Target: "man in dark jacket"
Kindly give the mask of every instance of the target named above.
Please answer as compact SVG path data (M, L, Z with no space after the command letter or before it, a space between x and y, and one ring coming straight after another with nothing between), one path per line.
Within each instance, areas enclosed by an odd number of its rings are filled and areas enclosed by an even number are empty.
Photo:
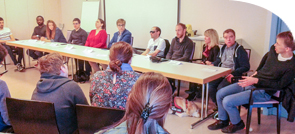
M53 102L55 107L57 123L59 130L61 134L70 134L74 132L77 128L77 119L75 109L76 104L84 104L89 105L84 94L78 84L72 80L67 78L67 68L63 63L61 55L57 53L52 53L42 57L38 59L39 64L38 67L41 74L41 77L37 84L37 86L32 95L32 100L37 100L44 101Z
M227 133L233 133L244 128L245 127L244 123L241 119L237 106L243 105L249 103L250 94L252 89L257 88L263 88L284 89L293 82L295 74L295 55L292 53L295 49L295 43L293 42L293 38L292 33L288 31L278 34L276 44L271 47L268 53L266 53L256 71L253 75L249 77L243 76L243 80L240 80L239 83L232 84L223 88L218 91L216 96L217 100L218 108L218 116L219 120L212 124L207 127L212 130L222 129L222 132ZM277 92L273 90L255 90L252 95L253 101L256 102L262 102L270 100L272 95ZM232 123L229 125L229 121Z
M228 68L232 69L232 73L225 77L220 78L209 83L209 95L213 102L216 103L216 91L226 86L231 84L231 78L235 76L242 76L242 74L246 72L250 69L250 65L248 55L244 48L235 41L235 31L231 29L228 29L224 31L223 35L225 40L225 44L221 47L221 51L219 52L218 56L215 61L211 63L212 62L206 61L206 65L211 65Z

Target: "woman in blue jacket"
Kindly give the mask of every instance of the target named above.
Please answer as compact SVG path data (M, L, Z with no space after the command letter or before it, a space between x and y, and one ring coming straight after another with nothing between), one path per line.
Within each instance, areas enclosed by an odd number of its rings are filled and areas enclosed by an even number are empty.
M61 30L58 28L53 20L49 20L47 21L46 30L46 39L45 37L41 37L42 42L43 41L52 42L60 42L65 43L67 42Z
M117 27L119 31L115 33L114 34L109 44L108 43L108 48L111 48L112 44L116 43L117 42L122 41L126 42L131 45L132 45L131 40L131 32L129 32L126 28L125 30L126 21L123 19L118 19L116 23L117 25Z

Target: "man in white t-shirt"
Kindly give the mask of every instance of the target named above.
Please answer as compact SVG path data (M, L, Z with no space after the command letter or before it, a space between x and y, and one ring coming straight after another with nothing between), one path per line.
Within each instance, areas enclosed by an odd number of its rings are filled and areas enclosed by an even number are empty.
M15 41L15 39L12 34L9 28L5 27L4 26L4 21L2 17L0 17L0 44L1 44L7 49L8 53L16 66L17 66L17 70L21 72L22 70L23 72L23 68L21 64L21 60L23 59L23 48L13 47L15 46L10 46L6 45L6 42L9 41ZM18 56L18 60L17 61L15 54L14 56L13 52L16 52Z
M160 37L161 31L161 29L160 28L155 26L155 27L152 28L150 32L151 38L148 43L148 46L145 52L142 53L142 55L148 55L160 57L165 57L164 53L166 46L165 41L164 39Z

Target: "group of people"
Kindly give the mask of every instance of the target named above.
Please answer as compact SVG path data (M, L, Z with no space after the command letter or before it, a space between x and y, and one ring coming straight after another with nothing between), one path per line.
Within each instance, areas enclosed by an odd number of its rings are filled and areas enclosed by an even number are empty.
M99 107L107 107L125 110L125 115L120 121L98 132L99 133L169 133L163 128L165 120L172 98L172 94L175 90L174 79L167 78L160 74L151 72L141 74L133 70L131 66L132 58L134 52L131 44L131 33L125 27L126 22L122 18L117 21L118 32L116 32L108 45L106 43L106 37L105 24L102 19L98 19L95 24L96 29L91 31L88 37L86 31L80 28L80 20L76 18L73 21L74 29L71 33L68 43L98 48L110 47L109 64L101 72L97 63L89 62L89 65L85 65L90 75L91 66L95 72L91 80L89 93L91 105ZM209 96L216 105L219 115L219 120L207 127L211 130L222 129L222 132L229 133L235 132L244 128L244 122L242 121L236 106L249 103L250 90L257 87L264 88L284 89L291 83L295 75L295 58L293 52L295 45L292 33L288 31L277 34L277 41L264 56L259 66L254 74L249 77L243 76L241 80L237 83L232 82L232 77L241 76L250 69L250 65L248 55L243 46L238 44L235 40L236 35L234 29L227 29L222 33L226 43L219 47L218 33L213 29L209 29L204 32L205 38L205 43L203 47L202 60L201 64L229 68L232 70L231 74L213 81L209 83ZM77 128L77 122L75 112L75 104L82 104L88 105L86 98L78 84L72 80L68 79L67 69L63 62L62 56L57 53L45 54L44 53L30 50L28 53L37 57L38 61L37 67L41 73L41 77L33 94L31 99L53 102L55 106L58 128L61 133L73 133ZM189 62L192 56L193 42L186 34L186 26L180 23L175 26L176 37L172 39L170 47L166 56L164 52L166 48L165 40L160 37L161 33L161 29L156 26L151 28L150 34L151 38L148 43L147 49L141 54L162 57L168 59ZM38 15L37 20L38 25L35 29L31 39L39 39L45 41L66 42L62 34L61 30L57 28L54 22L49 20L45 27L43 17ZM4 81L0 81L4 89L0 92L6 96L1 99L1 104L0 111L4 126L10 125L5 108L5 98L10 96L8 89ZM267 101L276 92L272 91L256 90L253 95L254 101ZM3 35L3 21L0 20L0 41L7 42L7 33ZM2 61L6 54L10 50L4 48L5 45L0 46L0 60ZM195 83L190 83L192 96L197 93ZM82 59L79 63L79 70L83 65L84 61ZM11 40L13 38L12 34L8 34ZM42 36L41 31L45 32Z

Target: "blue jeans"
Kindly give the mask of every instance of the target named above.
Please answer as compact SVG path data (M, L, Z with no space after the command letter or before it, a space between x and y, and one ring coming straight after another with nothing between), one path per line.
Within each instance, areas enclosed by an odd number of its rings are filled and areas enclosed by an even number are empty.
M245 89L240 86L236 83L235 83L220 89L218 91L216 96L218 108L218 118L221 120L228 120L228 117L232 123L233 124L238 124L241 120L240 114L237 108L237 106L243 105L249 103L250 94L252 89L256 87L252 85L245 87ZM271 96L269 94L265 93L265 90L258 90L254 91L252 96L254 102L262 102L270 100Z

